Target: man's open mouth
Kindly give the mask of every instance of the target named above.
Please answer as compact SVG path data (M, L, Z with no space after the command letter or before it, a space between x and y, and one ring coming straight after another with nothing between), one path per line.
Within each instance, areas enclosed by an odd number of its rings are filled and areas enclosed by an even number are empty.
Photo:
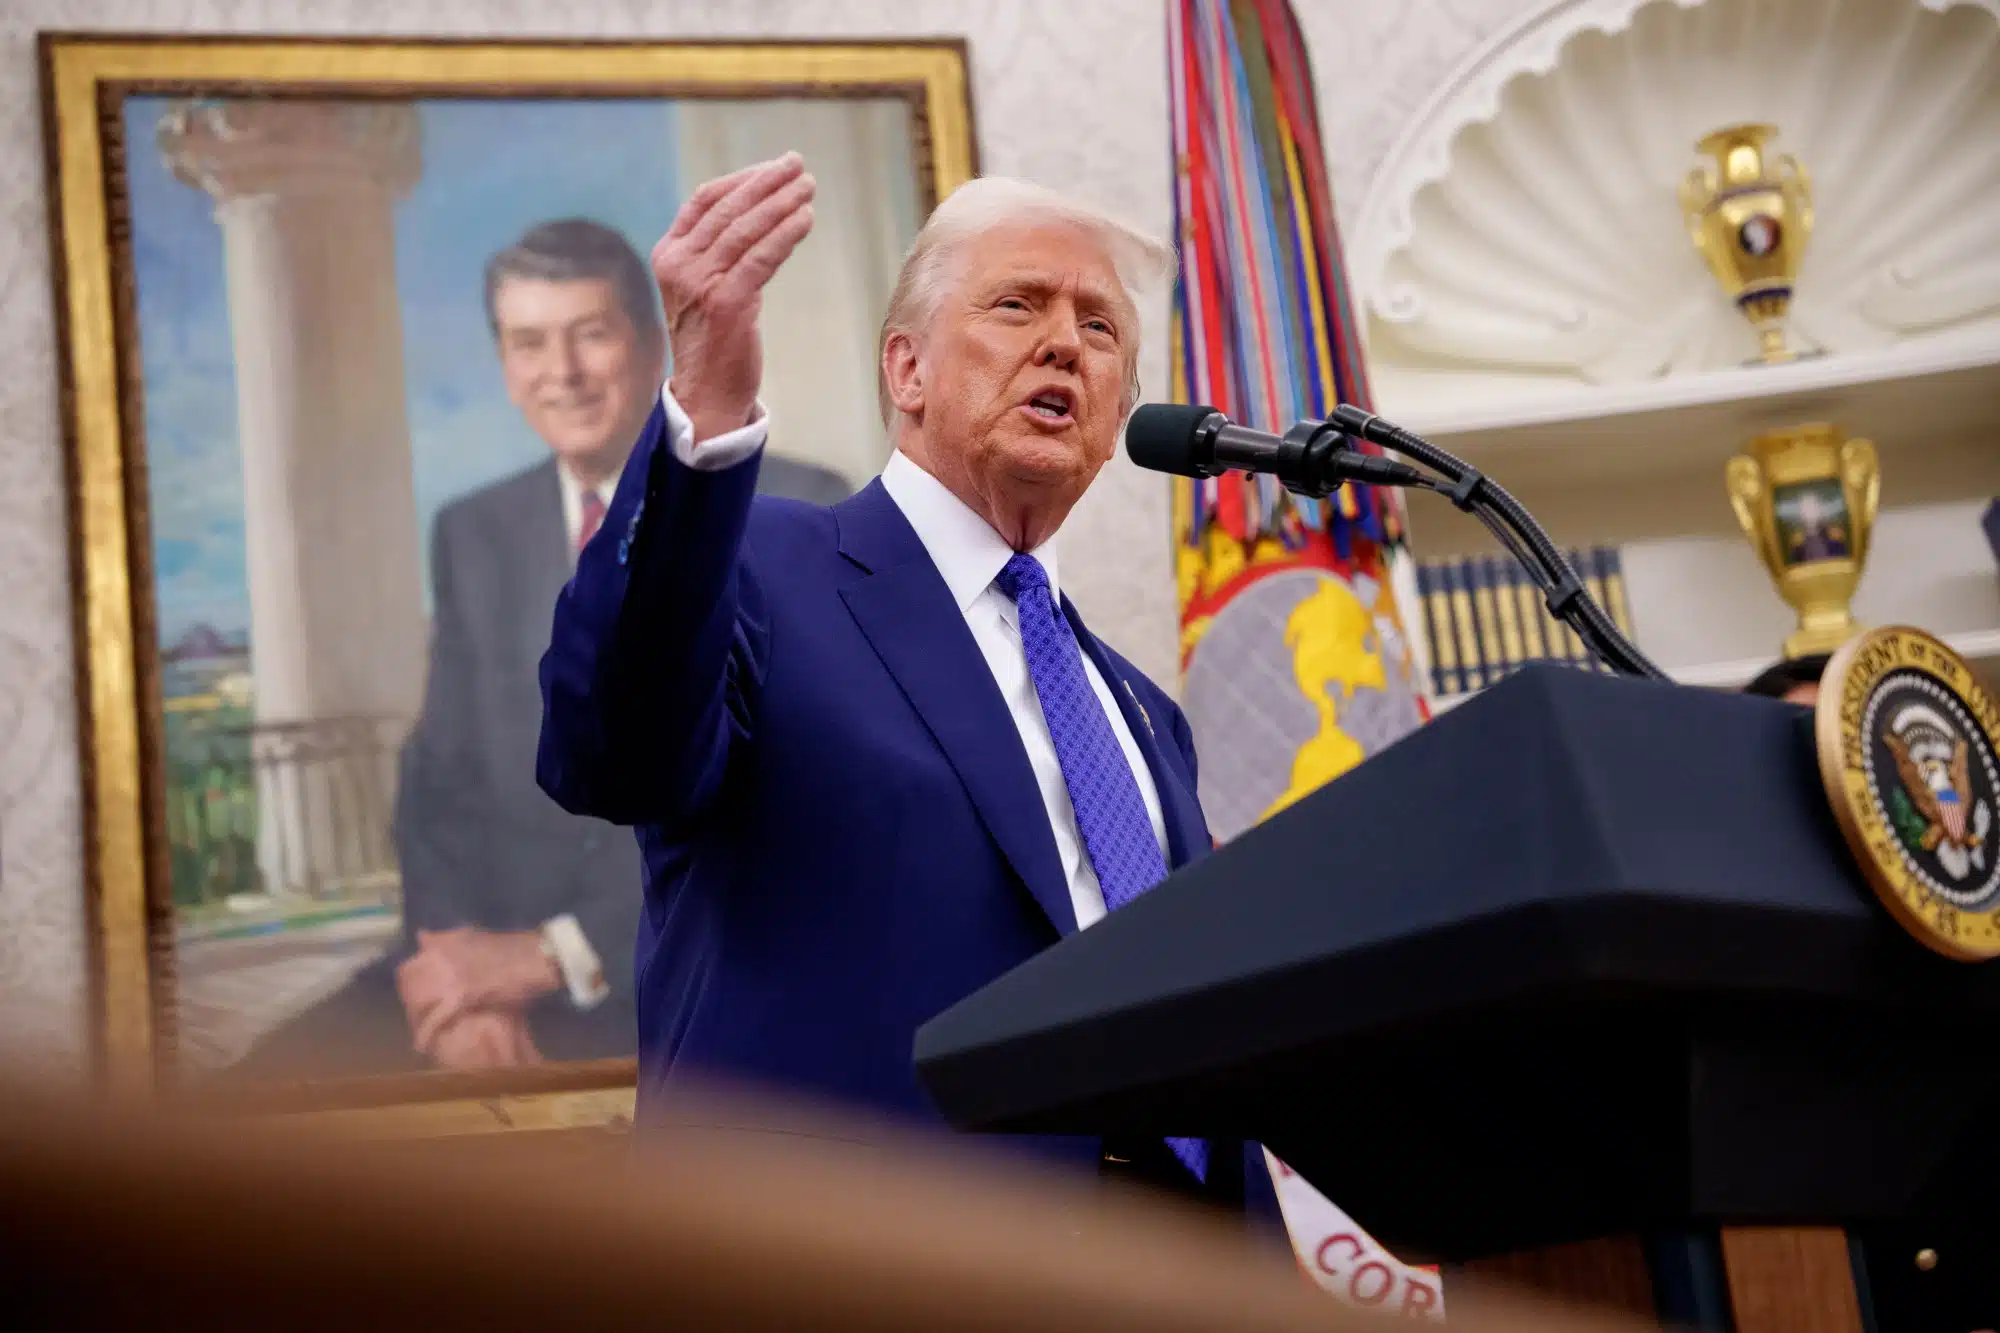
M1070 395L1063 390L1045 390L1034 395L1026 405L1031 412L1044 420L1055 421L1068 420L1071 416L1074 404Z

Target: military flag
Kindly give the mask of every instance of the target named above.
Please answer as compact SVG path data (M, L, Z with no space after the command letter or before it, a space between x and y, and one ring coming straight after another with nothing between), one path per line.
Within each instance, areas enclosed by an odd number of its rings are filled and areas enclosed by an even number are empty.
M1401 495L1350 485L1323 502L1294 496L1269 477L1233 473L1207 480L1177 479L1173 515L1181 625L1182 696L1202 757L1200 798L1216 837L1225 842L1420 726L1427 714L1399 604L1417 605L1403 540ZM1243 425L1280 433L1299 420L1325 418L1340 401L1368 408L1370 397L1333 211L1311 71L1301 31L1286 0L1168 0L1175 229L1180 261L1172 320L1174 399L1212 406ZM1302 1268L1351 1303L1442 1315L1435 1274L1400 1265L1319 1192L1272 1158L1273 1173Z

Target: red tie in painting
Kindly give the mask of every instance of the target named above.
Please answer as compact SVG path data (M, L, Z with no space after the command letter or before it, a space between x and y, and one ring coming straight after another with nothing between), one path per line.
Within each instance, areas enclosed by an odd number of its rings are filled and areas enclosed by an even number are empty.
M582 494L581 520L576 541L576 549L580 552L600 527L606 511L606 504L596 491L587 489Z

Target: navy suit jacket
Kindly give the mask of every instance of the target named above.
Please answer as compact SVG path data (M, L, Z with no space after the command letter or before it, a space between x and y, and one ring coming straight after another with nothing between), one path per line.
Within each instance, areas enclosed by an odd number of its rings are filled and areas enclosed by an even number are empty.
M642 1100L656 1095L680 1072L719 1075L936 1124L938 1116L912 1070L912 1035L922 1023L1078 927L1053 835L1017 729L970 630L921 541L878 480L832 508L752 495L758 462L701 472L677 461L657 406L599 530L559 598L541 676L545 711L536 771L543 788L566 809L637 827L646 880L636 959ZM1194 747L1184 714L1160 688L1090 634L1065 598L1062 609L1118 700L1158 787L1173 867L1205 854L1213 845L1198 804ZM1092 1140L1043 1144L1063 1156L1097 1152Z

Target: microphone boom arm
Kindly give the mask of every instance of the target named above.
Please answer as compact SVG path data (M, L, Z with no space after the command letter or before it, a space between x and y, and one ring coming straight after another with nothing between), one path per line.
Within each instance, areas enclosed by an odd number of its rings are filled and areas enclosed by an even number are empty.
M1444 483L1425 477L1412 484L1441 494L1484 523L1537 585L1552 615L1571 627L1599 660L1625 676L1666 680L1670 677L1632 644L1585 589L1575 570L1529 513L1504 488L1462 460L1426 440L1374 414L1341 403L1327 422L1345 433L1409 457L1440 473Z

